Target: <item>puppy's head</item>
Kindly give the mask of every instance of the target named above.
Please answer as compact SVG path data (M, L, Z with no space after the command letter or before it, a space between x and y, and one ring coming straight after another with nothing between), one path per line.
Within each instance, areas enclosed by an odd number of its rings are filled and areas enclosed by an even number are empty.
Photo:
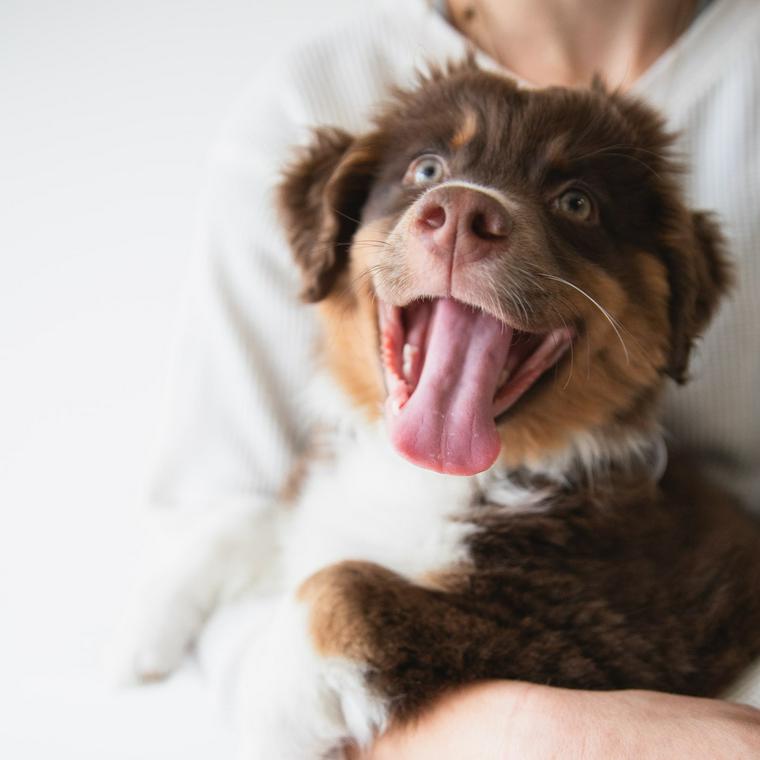
M684 381L691 344L706 325L729 279L719 233L710 216L686 210L677 183L678 168L669 155L671 140L658 116L638 101L595 87L588 91L563 89L521 90L509 79L481 71L471 63L430 74L414 90L399 92L366 133L358 136L323 128L287 172L278 194L294 255L303 272L305 299L320 302L329 334L324 348L328 365L354 401L374 417L383 413L394 448L415 463L444 473L471 474L487 469L501 455L509 466L533 465L564 452L589 434L610 442L646 433L654 423L656 401L666 376Z

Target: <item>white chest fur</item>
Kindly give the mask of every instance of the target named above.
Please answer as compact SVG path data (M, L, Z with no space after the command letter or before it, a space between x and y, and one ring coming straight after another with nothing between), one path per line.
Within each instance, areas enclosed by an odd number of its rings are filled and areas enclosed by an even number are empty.
M380 430L363 428L340 439L335 460L320 464L309 479L289 523L285 545L286 576L290 584L295 584L320 568L342 560L355 559L375 562L409 578L417 578L429 572L444 569L466 558L465 538L472 528L463 518L478 488L475 479L443 475L422 469L407 462L394 452Z

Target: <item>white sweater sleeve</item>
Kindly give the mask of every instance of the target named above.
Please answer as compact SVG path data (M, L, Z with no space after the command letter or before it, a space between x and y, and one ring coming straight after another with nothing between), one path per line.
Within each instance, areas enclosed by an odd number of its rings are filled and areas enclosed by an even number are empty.
M285 98L262 76L229 119L212 153L207 187L198 235L198 248L190 278L181 334L172 373L149 499L153 504L189 507L245 507L271 497L280 487L302 439L298 397L308 370L313 320L312 312L298 301L299 278L278 225L271 192L290 145L302 137Z

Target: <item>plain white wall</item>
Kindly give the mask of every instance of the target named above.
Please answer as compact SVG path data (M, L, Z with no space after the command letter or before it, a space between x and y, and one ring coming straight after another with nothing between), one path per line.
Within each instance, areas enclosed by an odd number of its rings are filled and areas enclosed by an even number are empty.
M11 758L116 758L223 757L221 739L208 716L209 704L188 679L146 692L115 696L98 682L97 656L121 604L139 547L138 513L181 287L192 245L195 205L203 180L205 155L220 121L262 61L281 46L329 25L336 16L366 8L373 0L278 0L274 2L231 0L2 0L0 7L0 716L0 756Z

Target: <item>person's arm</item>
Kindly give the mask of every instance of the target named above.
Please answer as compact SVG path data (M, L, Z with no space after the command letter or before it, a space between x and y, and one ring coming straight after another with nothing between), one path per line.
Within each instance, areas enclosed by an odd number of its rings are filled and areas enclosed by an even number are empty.
M489 682L468 687L444 697L415 723L388 731L367 753L353 752L352 760L556 760L675 760L682 757L691 760L748 760L760 758L760 711L750 707L721 701L642 691L594 692L560 689L514 682Z
M169 397L151 485L150 502L159 506L219 510L277 495L292 465L303 431L300 397L311 355L313 314L298 301L300 282L275 209L272 189L291 150L304 137L282 99L262 77L230 117L211 154L194 258L182 322L182 330L172 366Z
M109 666L119 681L152 680L174 671L220 601L237 594L271 558L273 521L269 516L295 459L304 433L300 399L309 373L314 317L298 300L300 282L280 226L271 191L294 144L303 139L302 128L273 80L261 77L224 127L211 156L196 253L184 309L180 342L175 353L167 403L148 498L155 546L147 550L135 591L109 653Z

